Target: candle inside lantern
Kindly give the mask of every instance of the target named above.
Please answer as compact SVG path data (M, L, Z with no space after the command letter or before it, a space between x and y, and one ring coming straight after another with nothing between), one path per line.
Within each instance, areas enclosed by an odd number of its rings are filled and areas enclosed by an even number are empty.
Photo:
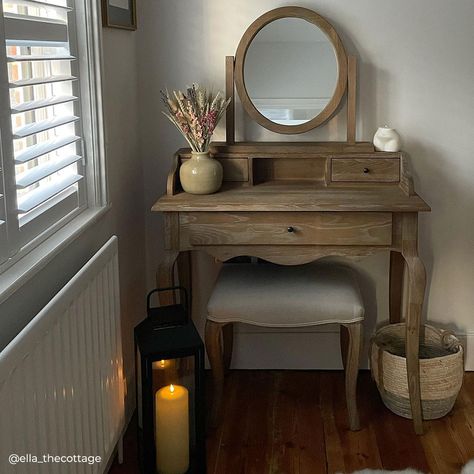
M164 359L158 360L152 362L153 377L152 381L153 389L153 393L156 393L157 390L176 381L176 361L172 359Z
M156 415L155 432L156 454L156 463L157 471L161 474L183 474L189 469L189 412L188 407L189 399L188 390L184 387L172 384L162 388L156 392L155 401L155 411Z
M169 360L162 360L158 361L154 361L152 364L152 369L155 370L164 370L170 367L171 363L171 361Z

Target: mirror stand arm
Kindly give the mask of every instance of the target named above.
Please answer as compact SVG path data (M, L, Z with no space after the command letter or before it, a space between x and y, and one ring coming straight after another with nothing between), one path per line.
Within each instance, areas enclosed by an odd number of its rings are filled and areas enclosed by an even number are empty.
M226 99L231 99L229 104L226 110L226 142L229 146L235 143L235 100L234 77L234 71L235 63L234 56L226 56L226 61L225 65L226 71L225 87Z
M356 144L356 97L357 75L357 58L352 55L348 55L348 77L347 100L347 142L351 144Z

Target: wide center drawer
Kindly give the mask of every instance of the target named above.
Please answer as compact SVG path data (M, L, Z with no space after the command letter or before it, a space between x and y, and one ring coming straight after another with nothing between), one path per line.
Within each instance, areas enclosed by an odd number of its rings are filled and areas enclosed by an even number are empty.
M331 181L336 182L399 182L399 174L400 162L398 158L333 158L331 164Z
M392 241L392 213L376 212L238 212L234 213L222 212L194 212L192 213L180 213L180 239L181 245L195 246L216 245L352 245L390 245Z

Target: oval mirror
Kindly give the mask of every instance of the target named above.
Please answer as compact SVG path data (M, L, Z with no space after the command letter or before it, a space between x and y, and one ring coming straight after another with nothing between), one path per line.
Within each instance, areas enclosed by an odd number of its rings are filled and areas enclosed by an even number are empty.
M330 117L339 105L345 91L347 80L347 60L342 43L333 27L325 20L313 11L298 7L282 7L267 13L255 21L243 36L236 53L235 80L237 89L243 105L252 118L266 128L279 133L300 133L308 131L320 125Z

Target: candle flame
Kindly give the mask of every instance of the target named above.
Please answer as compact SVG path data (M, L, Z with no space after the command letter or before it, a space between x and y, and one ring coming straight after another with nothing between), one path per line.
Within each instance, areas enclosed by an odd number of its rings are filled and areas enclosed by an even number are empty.
M175 389L176 388L172 385L174 384L170 384L170 392L173 393L174 393Z

